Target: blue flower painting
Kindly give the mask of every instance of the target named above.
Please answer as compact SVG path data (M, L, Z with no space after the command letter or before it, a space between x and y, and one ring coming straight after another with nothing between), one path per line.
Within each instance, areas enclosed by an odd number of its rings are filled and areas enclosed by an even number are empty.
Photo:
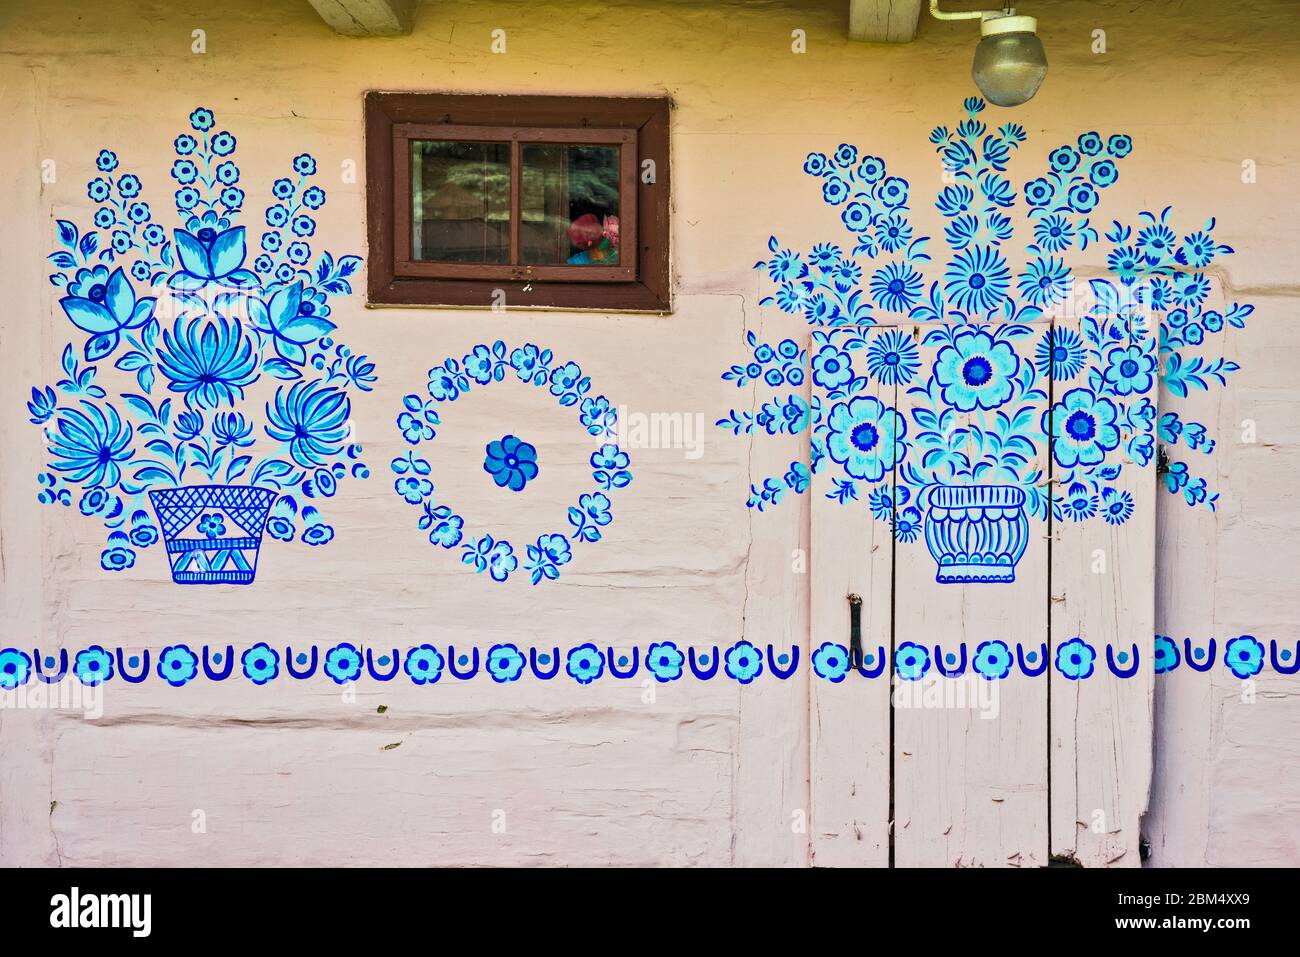
M494 582L504 582L521 569L532 585L558 580L580 544L598 542L613 519L611 493L632 483L631 458L617 443L617 411L605 395L591 395L591 380L576 362L557 360L552 351L530 342L513 348L501 340L476 344L461 358L448 357L430 368L424 394L406 395L394 422L408 452L391 460L396 492L405 502L419 508L418 528L427 533L430 544L446 550L460 548L462 564ZM582 440L591 440L594 449L587 458L595 490L578 493L559 522L554 521L520 548L500 535L467 529L465 518L440 498L424 446L438 437L444 403L463 402L470 396L498 383L548 397L562 408L576 407ZM494 487L517 499L540 474L539 448L517 435L508 433L485 444L482 469ZM798 355L797 346L788 358Z
M751 484L747 506L762 511L812 487L811 475L829 473L827 497L841 505L861 503L904 544L923 538L937 565L939 583L1010 582L1029 539L1029 520L1129 522L1136 508L1131 492L1117 486L1124 469L1159 468L1161 483L1191 505L1216 506L1218 495L1177 455L1177 446L1204 454L1215 448L1205 425L1155 408L1158 390L1179 398L1225 385L1238 364L1207 347L1212 337L1245 325L1251 304L1211 307L1205 269L1232 249L1213 238L1214 220L1180 235L1169 209L1140 213L1133 226L1116 221L1102 233L1093 218L1134 146L1128 135L1088 132L1047 152L1045 169L1016 190L1007 169L1028 136L1020 124L989 125L982 99L969 98L962 121L929 134L946 176L933 203L944 221L945 262L933 265L929 237L918 235L910 221L913 191L878 158L849 145L807 155L803 171L820 182L821 200L835 210L849 242L818 242L806 253L784 247L774 235L756 266L776 288L759 301L811 326L807 345L765 342L747 332L745 357L721 376L739 387L758 383L774 392L716 422L734 435L808 435L809 459ZM1078 280L1070 261L1102 243L1107 278ZM1003 648L983 647L979 673L994 679L1005 673ZM1029 219L1022 252L1013 252L1017 204ZM923 673L919 651L904 671Z
M92 229L57 220L58 248L49 257L62 311L81 336L60 354L61 380L31 389L30 420L45 430L49 455L37 498L44 504L79 504L82 513L102 519L109 534L100 567L113 572L136 567L136 551L163 542L175 582L246 584L252 581L263 532L317 546L334 538L315 505L335 494L341 479L369 475L349 426L352 395L373 388L375 364L335 339L330 301L348 296L361 258L312 252L315 218L327 194L309 181L317 165L307 153L292 159L293 176L276 179L259 237L251 238L242 218L245 198L233 134L217 128L213 111L200 107L190 113L190 128L174 138L175 226L155 217L140 177L122 171L117 153L101 149L86 193L96 206ZM245 411L253 385L268 377L280 381L259 425L256 409ZM100 376L117 378L111 397ZM301 498L306 521L295 524Z

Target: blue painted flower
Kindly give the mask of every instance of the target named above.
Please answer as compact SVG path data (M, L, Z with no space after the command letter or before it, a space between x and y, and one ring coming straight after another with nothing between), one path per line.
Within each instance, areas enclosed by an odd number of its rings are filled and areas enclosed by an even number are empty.
M855 201L848 204L841 214L841 219L848 229L859 232L868 229L872 220L872 214L870 208L863 203Z
M741 640L724 653L724 667L727 675L742 684L748 684L761 675L763 670L763 655L753 644L746 640Z
M310 546L317 546L329 543L333 538L335 533L333 527L322 522L318 522L305 527L300 537L301 541Z
M1111 488L1104 488L1101 494L1101 514L1104 520L1109 524L1118 526L1124 524L1132 515L1134 511L1134 503L1131 493L1125 490L1118 490Z
M429 534L430 543L451 549L462 541L464 521L462 517L451 512L450 507L440 506L429 510L429 521L427 526L422 523L421 527L431 527Z
M1071 293L1072 287L1071 272L1062 260L1054 257L1048 258L1037 257L1029 263L1025 272L1019 276L1018 287L1021 296L1031 305L1044 309L1058 302L1065 301Z
M951 185L945 187L939 194L935 205L945 217L952 218L967 212L971 207L974 197L973 191L967 186Z
M841 645L830 642L826 642L813 652L811 658L814 671L818 676L834 683L841 683L848 673L850 664L848 649Z
M1139 345L1132 345L1126 348L1111 349L1107 354L1107 365L1103 377L1117 395L1129 395L1146 393L1152 388L1155 380L1156 362L1154 355L1148 350Z
M1132 151L1132 140L1128 135L1122 134L1115 134L1108 137L1106 148L1108 153L1112 156L1118 158L1124 158Z
M1055 657L1055 667L1062 675L1071 680L1089 679L1093 673L1096 656L1094 648L1077 637L1058 645Z
M1013 662L1013 657L1006 643L996 639L980 643L972 660L972 667L977 674L989 681L1005 679L1010 672Z
M1087 183L1079 183L1071 188L1067 194L1067 201L1071 209L1078 213L1089 213L1098 205L1100 198L1094 187Z
M210 539L218 537L225 533L224 516L219 513L206 513L202 515L196 527L197 531Z
M174 149L178 155L188 155L194 152L197 147L197 140L192 136L188 134L180 134L174 141Z
M184 290L196 290L210 283L240 286L250 285L258 281L256 275L243 267L247 254L244 226L222 228L225 222L210 211L202 217L186 223L192 228L174 230L173 237L180 268L168 281L173 288ZM177 203L181 206L184 189L177 192Z
M414 684L419 685L432 684L438 681L444 669L444 658L433 645L424 644L412 648L407 652L403 668Z
M977 408L989 410L999 407L1012 397L1021 360L1008 342L996 340L986 331L967 329L955 335L951 343L941 348L936 358L933 372L935 380L942 388L943 400L959 411L968 412Z
M140 193L142 186L138 177L132 174L128 174L119 178L118 185L118 189L121 196L128 199L135 197Z
M566 662L566 672L576 681L581 684L589 684L600 677L604 671L604 655L591 643L586 643L570 650L567 655Z
M874 190L875 195L887 208L901 208L907 203L909 186L906 180L898 177L887 177Z
M812 359L813 383L828 390L833 390L850 382L853 377L851 358L847 352L829 344L823 346Z
M543 578L553 580L559 578L559 567L570 562L572 557L571 545L563 534L542 534L537 540L536 544L527 546L528 568L532 584L537 585Z
M659 683L664 683L677 680L683 675L685 656L672 641L652 643L647 651L645 659L646 667Z
M894 262L886 265L874 274L870 283L870 290L876 302L882 309L892 312L905 312L920 299L923 286L921 274L905 262Z
M1052 169L1059 173L1071 173L1079 166L1080 156L1075 150L1067 146L1063 146L1049 153L1049 163Z
M131 549L121 545L115 545L101 551L101 568L107 571L122 571L133 567L136 556L135 552ZM126 540L126 536L121 536Z
M876 334L868 344L866 364L868 374L883 384L890 385L908 383L914 378L920 367L919 349L913 337L902 330L890 329Z
M25 653L14 648L7 648L0 651L0 690L10 691L24 684L29 680L32 669L31 658Z
M1224 663L1235 676L1243 680L1255 676L1262 670L1265 652L1264 645L1252 636L1244 635L1227 641L1223 658Z
M1062 512L1064 516L1074 521L1085 521L1096 516L1098 509L1098 496L1087 486L1077 482L1071 484L1062 503Z
M324 465L326 459L339 454L349 433L350 400L344 392L318 381L296 383L286 392L283 386L277 389L273 404L268 403L266 432L273 439L287 443L294 461L305 468Z
M984 246L975 246L955 253L945 272L944 292L950 302L959 309L972 313L988 312L1002 303L1010 286L1011 274L1006 262L999 251L992 247Z
M151 297L137 298L133 289L122 268L117 268L102 281L99 266L84 277L79 273L77 282L68 287L85 295L72 295L60 299L60 305L72 323L90 335L85 347L86 360L93 362L113 354L125 332L143 327L153 319L156 298Z
M590 379L583 377L581 369L576 363L570 361L556 368L552 371L549 390L552 395L558 397L562 406L569 406L577 403L580 396L590 388Z
M823 197L826 203L837 206L848 198L850 191L848 184L839 176L831 175L823 183Z
M829 167L829 163L826 156L820 153L810 153L806 158L804 166L804 171L810 175L819 176L823 174Z
M100 645L96 644L78 652L74 658L72 673L85 685L97 686L112 678L115 670L113 656Z
M1100 188L1108 187L1118 180L1118 170L1115 164L1110 160L1103 160L1092 164L1089 170L1089 177L1092 183Z
M923 678L929 670L931 665L931 660L929 652L924 646L908 641L897 646L894 656L894 662L895 672L901 680L917 681Z
M496 486L520 492L527 483L538 475L537 451L534 446L512 435L507 435L500 439L488 443L483 468L492 476Z
M162 343L158 350L158 369L169 381L169 391L183 394L187 407L214 409L226 404L233 405L244 398L244 388L257 379L257 355L249 338L245 336L239 322L218 316L215 320L178 319L172 330L164 330Z
M515 645L510 643L501 643L493 646L489 651L486 658L486 668L494 681L500 683L507 683L515 681L520 677L526 664L526 660Z
M248 300L249 319L252 325L260 331L271 336L278 356L287 362L300 365L306 361L308 347L316 343L335 329L335 324L327 319L328 308L323 308L313 297L313 291L305 288L299 280L276 291L266 302L254 296Z
M363 659L359 650L351 643L343 642L330 649L325 655L323 671L336 683L342 685L354 681L360 676L363 666Z
M905 453L906 420L893 408L886 406L873 396L858 396L847 402L835 403L828 417L827 451L832 460L842 465L847 476L871 482L878 481L895 466Z
M1154 652L1154 669L1156 674L1163 674L1171 671L1178 667L1181 661L1181 657L1177 643L1166 636L1158 635L1155 637Z
M1051 182L1044 178L1037 178L1027 183L1024 192L1026 200L1030 207L1041 207L1047 205L1052 199L1055 194L1055 188Z
M1053 327L1045 332L1036 349L1034 365L1042 376L1050 376L1059 381L1072 379L1082 371L1087 357L1087 353L1083 339L1078 333L1071 329L1063 327Z
M244 675L255 684L264 685L278 676L280 663L278 653L265 642L260 642L243 652L241 659L241 664Z
M292 166L295 171L301 175L307 176L315 174L317 167L315 159L309 154L303 153L293 158Z
M905 219L898 215L891 215L878 222L876 229L876 237L882 249L887 252L895 252L907 246L912 239L913 231L911 226Z
M204 132L211 129L214 123L214 116L211 110L200 107L191 112L189 119L192 126L197 131ZM177 144L179 150L181 144ZM186 137L188 140L193 138Z
M433 492L434 487L431 481L424 477L407 475L395 479L395 491L409 504L418 505Z
M856 171L859 178L869 184L878 183L884 176L887 169L883 160L875 156L865 156L859 164Z
M1035 242L1045 253L1055 253L1070 248L1073 244L1075 233L1075 228L1069 219L1065 216L1053 214L1038 221L1034 227Z
M174 687L184 686L196 677L198 670L198 657L184 643L164 648L158 659L157 670L158 676Z
M55 429L47 428L46 435L51 456L50 467L66 474L67 481L86 486L101 486L106 489L114 488L122 478L120 464L132 458L135 450L131 448L132 430L111 405L100 406L82 399L83 410L66 408L58 410L54 421Z
M1120 434L1117 424L1118 410L1111 400L1097 396L1088 388L1076 388L1066 392L1062 399L1043 415L1043 429L1053 436L1053 456L1060 465L1069 468L1079 465L1099 465L1104 459L1106 453L1118 447Z
M1078 136L1078 145L1081 152L1086 155L1091 156L1096 155L1103 149L1103 142L1100 137L1096 132L1089 132Z
M296 534L296 527L291 519L285 516L272 516L269 520L267 526L267 532L275 539L288 542L293 540Z

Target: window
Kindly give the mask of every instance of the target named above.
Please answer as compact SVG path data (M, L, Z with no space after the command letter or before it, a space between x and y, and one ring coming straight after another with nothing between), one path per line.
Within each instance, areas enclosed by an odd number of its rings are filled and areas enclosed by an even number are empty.
M506 305L621 311L669 311L668 99L396 93L369 93L365 103L370 303L491 307L503 297Z

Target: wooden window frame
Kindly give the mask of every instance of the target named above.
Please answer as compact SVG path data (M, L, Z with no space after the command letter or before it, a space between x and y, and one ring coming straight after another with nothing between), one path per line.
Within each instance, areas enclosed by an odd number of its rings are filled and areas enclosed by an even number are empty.
M669 270L669 186L668 121L670 102L666 97L606 97L370 92L365 96L366 172L369 304L492 308L503 290L508 307L666 313L671 310ZM524 145L577 143L620 146L620 260L619 266L436 263L411 259L410 141L431 139L509 143L511 152L510 225L511 258L517 264L520 250L521 152ZM640 172L646 159L654 161L654 182L644 182ZM637 253L633 261L622 261L633 244Z

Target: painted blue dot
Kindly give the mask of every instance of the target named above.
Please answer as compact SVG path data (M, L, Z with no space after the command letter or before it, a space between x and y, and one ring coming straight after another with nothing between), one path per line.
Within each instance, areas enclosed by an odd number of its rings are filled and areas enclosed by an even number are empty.
M710 662L710 656L706 654L707 655L701 655L699 659L701 666L707 667Z
M1038 652L1034 651L1030 651L1025 655L1025 659L1028 663L1032 664L1036 662L1038 658Z
M786 653L781 653L777 658L778 663L783 666L787 665L789 661L789 655Z
M137 667L140 661L139 656L133 654L128 660L128 665L132 667Z
M458 657L458 665L463 666L467 664L469 660L469 656L463 654Z
M53 656L46 656L44 660L44 666L47 668L53 668L55 664L55 660Z
M386 655L381 655L378 659L378 664L382 667L388 666L391 660L390 656Z
M1193 657L1199 661L1203 659L1205 655L1205 650L1201 648L1197 648L1193 650Z
M1118 662L1121 664L1126 664L1129 659L1129 653L1122 651L1116 656Z
M223 659L223 654L217 651L212 657L212 659L215 664L220 664Z
M957 661L955 653L950 652L945 655L945 663L950 666L954 664Z
M549 664L551 657L549 653L542 653L537 656L538 664L545 665Z
M1282 661L1287 661L1291 660L1292 656L1292 651L1289 649L1284 649L1279 656Z
M308 655L304 652L299 652L296 657L296 663L300 665L305 664L308 660Z
M865 664L869 666L873 665L875 661L875 654L866 654L863 659Z
M626 655L620 655L618 659L618 665L621 667L626 667L629 659Z

